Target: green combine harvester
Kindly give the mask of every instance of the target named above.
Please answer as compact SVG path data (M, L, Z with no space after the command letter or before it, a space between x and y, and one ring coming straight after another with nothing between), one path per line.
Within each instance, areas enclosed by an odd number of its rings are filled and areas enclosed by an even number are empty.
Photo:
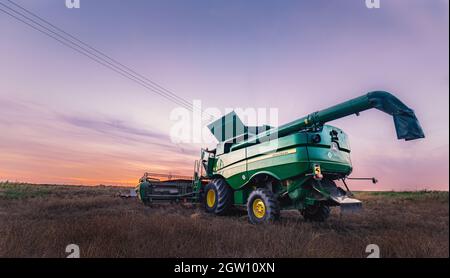
M276 128L268 126L248 127L243 124L237 115L233 112L212 123L208 127L219 142L214 150L201 150L201 160L195 162L193 180L179 179L163 181L156 180L147 175L141 178L137 190L138 196L146 205L158 201L187 201L201 203L207 212L218 215L226 215L233 207L246 206L250 223L256 224L270 222L279 218L281 210L298 209L307 221L325 221L329 215L331 206L340 206L341 210L355 210L361 208L361 202L354 198L346 183L353 169L350 157L350 148L347 134L339 128L325 124L331 121L351 115L358 115L363 111L374 108L389 114L393 117L395 127L398 139L411 140L424 138L424 134L413 110L389 93L381 91L375 91L309 115ZM342 180L345 190L335 184L338 180ZM376 178L371 178L372 182L376 182Z

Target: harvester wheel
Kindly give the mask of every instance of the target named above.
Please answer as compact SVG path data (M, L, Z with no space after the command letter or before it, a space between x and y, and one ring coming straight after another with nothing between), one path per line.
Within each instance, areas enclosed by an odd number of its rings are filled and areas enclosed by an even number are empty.
M306 221L319 222L323 222L329 217L330 211L330 207L323 204L317 204L319 205L309 206L303 210L301 210L301 213Z
M264 188L258 188L251 193L248 199L247 204L247 209L249 220L252 224L257 224L268 223L278 219L280 215L279 203L272 191Z
M209 213L213 213L217 215L223 215L227 213L231 207L233 203L233 194L232 190L225 180L220 178L212 180L209 184L205 186L203 194L203 198L205 210Z

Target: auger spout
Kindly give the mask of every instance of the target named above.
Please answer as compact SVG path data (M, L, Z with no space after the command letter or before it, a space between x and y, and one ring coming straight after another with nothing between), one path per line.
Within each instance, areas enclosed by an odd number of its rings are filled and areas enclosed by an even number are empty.
M231 150L237 150L255 144L273 139L278 138L316 126L320 126L328 122L354 114L358 115L361 112L374 108L393 116L394 123L398 140L403 139L407 141L426 137L425 136L419 122L415 115L414 111L393 95L384 91L374 91L367 94L344 102L326 109L315 112L304 117L279 127L270 129L264 132L258 134L232 146Z

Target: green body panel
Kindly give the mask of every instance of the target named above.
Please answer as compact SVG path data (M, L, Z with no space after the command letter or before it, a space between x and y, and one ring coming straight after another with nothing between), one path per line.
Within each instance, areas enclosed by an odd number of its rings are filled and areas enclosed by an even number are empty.
M213 175L218 175L226 178L228 183L231 185L239 184L239 182L242 178L242 175L245 175L247 167L246 162L246 149L242 149L237 151L228 153L222 155L216 156L215 164L213 167ZM234 189L238 189L238 186L235 186Z
M235 190L234 193L234 202L235 204L239 204L241 205L245 204L251 190L247 189L248 190L242 189L244 190Z
M309 165L306 149L307 137L305 133L292 134L292 135L277 139L277 141L266 142L246 148L238 150L217 156L216 165L212 174L224 177L232 188L236 190L243 186L256 174L263 171L279 179L284 179L301 174Z
M311 164L319 164L323 173L340 173L348 175L352 172L352 165L350 157L350 147L347 135L342 130L325 124L321 133L321 140L320 144L313 144L308 147L309 160ZM332 143L331 136L326 136L333 131L337 131L337 139L335 143L337 148L331 148Z
M352 169L348 139L346 133L335 127L325 125L319 130L312 132L299 132L283 137L216 156L215 165L213 168L213 176L220 176L226 179L227 183L235 190L234 200L235 204L245 204L247 195L245 187L255 176L263 174L271 176L281 181L292 179L300 182L295 187L289 188L287 187L280 190L291 191L289 195L293 200L302 197L301 188L301 184L305 183L308 179L305 175L312 173L313 165L319 163L324 171L335 173L339 173L345 176L351 173ZM337 135L338 149L331 149L332 144L330 132L336 131ZM318 134L323 139L318 143L311 142L311 137Z

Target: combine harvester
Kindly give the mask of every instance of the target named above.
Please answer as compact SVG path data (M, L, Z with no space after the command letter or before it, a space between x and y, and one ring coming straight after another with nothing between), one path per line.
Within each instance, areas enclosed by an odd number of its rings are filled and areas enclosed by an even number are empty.
M219 142L215 150L201 150L201 160L195 162L193 180L178 179L165 181L156 180L145 174L137 188L138 197L147 205L155 201L188 201L202 204L206 212L218 215L224 215L234 206L246 206L250 223L256 224L270 222L279 218L281 210L298 209L307 221L325 221L329 215L331 206L340 206L341 210L361 208L361 202L355 198L345 183L353 169L351 162L348 136L339 128L325 124L331 121L374 108L392 115L398 139L411 140L425 137L414 111L388 92L376 91L311 114L277 128L267 126L257 127L245 127L234 111L207 126ZM336 180L341 180L346 190L336 185Z

